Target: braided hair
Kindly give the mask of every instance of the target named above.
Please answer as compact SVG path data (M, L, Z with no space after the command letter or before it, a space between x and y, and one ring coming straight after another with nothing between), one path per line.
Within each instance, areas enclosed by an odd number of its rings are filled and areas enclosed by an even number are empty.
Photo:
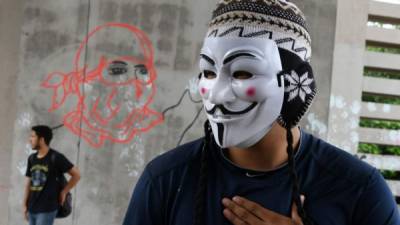
M205 213L206 215L205 208L205 202L207 190L207 185L208 163L208 148L209 146L212 133L210 125L208 119L204 124L204 130L205 134L201 155L200 173L199 178L199 183L198 188L195 194L195 204L194 221L194 225L204 225L205 223Z
M293 135L291 130L299 121L310 103L305 104L296 102L298 103L293 102L292 104L283 104L281 114L277 121L281 126L285 128L286 132L287 147L289 174L291 179L292 185L292 204L296 204L298 213L304 225L313 225L313 223L307 215L302 203L301 198L301 192L299 182L299 178L296 171L296 163L294 155L293 140ZM306 69L309 73L313 73L308 63L302 60L291 52L283 48L279 48L279 52L283 69L282 74L290 74L292 70L302 70ZM285 86L289 85L285 78ZM285 95L285 100L288 98L287 93ZM312 100L313 96L307 98ZM315 86L312 88L315 89Z
M288 160L288 165L291 179L292 183L292 204L296 204L298 213L303 222L304 225L313 225L312 221L310 220L305 211L302 202L301 203L300 188L298 176L296 170L296 163L294 155L293 142L293 135L290 128L286 128L286 139L288 144L287 148Z

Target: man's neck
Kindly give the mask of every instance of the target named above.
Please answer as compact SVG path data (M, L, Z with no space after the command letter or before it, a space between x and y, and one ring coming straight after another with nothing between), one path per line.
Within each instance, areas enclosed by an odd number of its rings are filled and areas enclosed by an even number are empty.
M46 156L50 149L49 146L43 146L39 148L37 157L40 158L42 158Z
M286 130L275 122L270 131L255 145L245 149L236 148L236 147L229 148L228 153L228 158L234 163L239 166L243 168L255 170L260 171L266 171L276 169L288 161L287 149ZM295 150L296 152L300 141L300 131L298 127L294 127L296 128L292 128L294 152Z

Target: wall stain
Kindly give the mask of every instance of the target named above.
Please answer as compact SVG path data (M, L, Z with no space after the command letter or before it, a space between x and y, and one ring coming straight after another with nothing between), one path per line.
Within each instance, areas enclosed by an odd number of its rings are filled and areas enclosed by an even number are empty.
M122 10L121 15L121 22L133 24L139 24L139 20L140 16L139 11L139 5L135 4L136 5L128 4L122 4L121 6Z
M26 58L37 57L42 58L46 57L50 53L60 48L61 47L66 45L71 38L68 35L59 33L57 31L49 30L44 30L42 31L38 31L27 37L25 49L26 49Z
M167 4L163 4L158 7L159 12L161 12L161 18L158 27L160 33L163 38L166 37L173 35L175 32L176 26L176 22L178 15L179 11L179 7L175 5Z
M174 63L174 69L177 70L189 70L192 68L194 59L191 59L192 54L191 53L191 46L192 42L184 37L187 31L186 28L194 24L191 20L191 18L189 10L185 7L181 7L180 10L180 14L178 24L179 24L178 33L179 34L177 42L177 50L176 57Z
M76 32L78 34L79 34L83 32L86 32L88 20L88 3L81 3L78 8L77 15L77 21L80 21L77 23Z
M157 42L157 49L162 52L169 52L173 51L173 44L171 39L172 39L176 31L176 21L178 17L179 7L175 5L167 4L163 4L158 7L158 9L161 13L161 16L160 21L158 25L158 29L160 34L160 38Z
M101 20L111 22L116 20L116 17L118 8L118 4L114 2L101 2L99 7L100 12L100 16Z
M157 48L159 51L166 52L171 52L173 49L173 44L171 40L163 39L161 39L157 41Z
M54 12L46 10L42 8L36 8L28 7L24 10L24 14L26 21L35 21L39 23L44 23L48 24L52 23L57 19L57 15Z
M177 70L189 70L191 69L193 65L192 60L189 53L191 52L189 50L191 46L191 41L190 41L186 39L181 35L178 37L177 47L177 51L174 63L174 69Z
M144 31L149 34L153 33L154 29L154 23L153 19L157 13L157 9L153 3L144 3L140 5L141 9L141 19L139 25L143 30Z
M136 50L135 52L136 47L135 49L134 43L127 43L119 42L121 43L112 42L112 40L110 40L110 41L98 43L95 48L97 50L105 53L108 55L131 55L136 52L139 52L139 50Z

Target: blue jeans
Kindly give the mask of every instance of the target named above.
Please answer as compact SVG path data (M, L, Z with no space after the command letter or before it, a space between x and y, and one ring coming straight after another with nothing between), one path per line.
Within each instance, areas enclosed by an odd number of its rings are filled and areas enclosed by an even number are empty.
M28 213L29 223L29 225L53 225L55 218L57 214L57 210L56 210L52 212L40 213Z

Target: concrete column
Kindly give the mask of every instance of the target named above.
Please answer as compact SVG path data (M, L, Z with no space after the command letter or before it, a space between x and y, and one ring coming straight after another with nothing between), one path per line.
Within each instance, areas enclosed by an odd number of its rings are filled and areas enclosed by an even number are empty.
M326 0L322 1L318 0L292 0L302 10L306 17L307 22L312 41L312 52L311 63L316 81L317 87L317 94L311 107L300 123L301 127L305 129L309 132L324 139L327 137L327 129L329 110L329 101L331 93L331 89L333 52L335 39L335 35L337 8L337 0Z
M357 151L359 114L361 109L361 95L363 76L364 57L366 32L367 26L369 1L351 0L338 0L337 20L332 75L330 109L328 127L328 140L332 143L346 150L354 153Z
M3 0L0 5L0 66L1 70L0 81L0 128L0 185L0 208L0 224L8 224L8 200L9 190L11 189L10 180L13 137L14 139L13 123L15 119L16 105L16 81L18 65L18 58L20 34L22 19L22 7L23 1L19 0Z

